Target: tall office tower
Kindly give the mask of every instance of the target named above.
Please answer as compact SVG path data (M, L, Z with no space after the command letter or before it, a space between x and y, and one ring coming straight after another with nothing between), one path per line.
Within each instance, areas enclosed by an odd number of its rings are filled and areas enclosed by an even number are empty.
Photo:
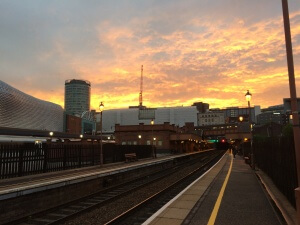
M66 80L65 83L65 109L66 113L81 116L84 112L89 111L90 111L90 102L91 84L89 81L72 79L70 80Z

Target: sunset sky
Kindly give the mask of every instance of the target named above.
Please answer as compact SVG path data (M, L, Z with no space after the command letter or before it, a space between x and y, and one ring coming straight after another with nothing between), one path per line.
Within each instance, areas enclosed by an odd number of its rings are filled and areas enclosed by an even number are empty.
M253 95L251 104L265 107L282 103L282 98L289 97L289 90L281 0L275 0L105 0L0 0L0 79L12 86L35 97L62 105L64 104L64 82L68 79L82 79L90 81L92 85L91 109L98 109L99 103L103 101L106 109L126 108L130 105L138 105L140 86L140 67L144 65L144 80L143 103L149 107L178 106L188 106L197 101L209 103L211 108L234 106L246 106L245 94L248 88ZM297 91L300 97L300 0L289 0L289 5Z

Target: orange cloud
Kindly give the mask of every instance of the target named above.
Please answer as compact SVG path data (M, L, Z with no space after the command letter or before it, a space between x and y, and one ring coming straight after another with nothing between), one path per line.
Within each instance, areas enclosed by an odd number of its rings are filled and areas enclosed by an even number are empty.
M62 42L57 42L57 52L65 58L67 63L75 74L69 74L69 78L77 78L89 80L92 84L92 91L91 108L98 109L99 102L103 101L106 109L119 108L126 108L131 105L138 105L140 86L140 66L144 64L144 89L143 96L144 104L150 107L182 105L190 105L197 100L209 103L211 107L246 106L244 95L249 88L253 95L253 104L260 105L264 107L282 103L282 98L289 96L284 35L282 17L276 17L248 25L244 19L237 18L230 24L226 24L220 20L212 21L204 17L192 19L186 22L184 29L175 29L171 32L160 33L149 25L154 18L146 17L140 20L134 19L128 21L129 25L125 27L105 21L96 26L97 36L97 41L92 54L88 57L70 54ZM299 78L299 70L300 48L299 43L300 27L295 18L300 16L300 11L290 14L293 40L298 38L297 44L293 45L294 50L296 78ZM41 96L59 104L63 104L63 90L54 95L30 92L36 96ZM271 89L282 90L270 96ZM46 61L50 56L46 54L40 57Z

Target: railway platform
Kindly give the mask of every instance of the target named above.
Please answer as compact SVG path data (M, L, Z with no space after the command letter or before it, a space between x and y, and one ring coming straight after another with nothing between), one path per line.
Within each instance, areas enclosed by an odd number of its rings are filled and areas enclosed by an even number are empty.
M220 225L265 225L296 224L296 214L295 210L264 174L260 170L253 171L249 165L245 163L243 158L239 156L235 158L230 154L226 154L216 165L174 198L147 220L143 225L178 225L176 224L191 225L213 224Z
M76 169L47 173L38 174L34 175L0 180L0 200L8 199L46 190L78 183L88 180L124 172L153 165L172 160L177 157L182 157L182 155L167 155L154 159L150 158L142 159L134 162L126 163L122 162L110 164L104 164L101 168L99 165L90 167L85 167Z

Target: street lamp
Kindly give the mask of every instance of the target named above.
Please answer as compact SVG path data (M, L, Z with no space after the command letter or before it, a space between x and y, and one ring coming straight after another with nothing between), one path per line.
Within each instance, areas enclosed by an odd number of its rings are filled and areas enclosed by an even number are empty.
M81 133L80 136L81 140L83 137L83 135Z
M103 164L103 155L102 140L102 114L104 109L104 105L103 102L101 102L99 107L100 111L100 166L104 165Z
M254 157L253 150L253 145L252 147L253 143L252 130L251 112L250 103L252 96L252 95L249 91L248 89L247 92L245 95L246 99L248 103L249 115L249 122L250 136L251 140L250 143L251 159L251 165L252 169L255 169Z
M50 131L52 132L49 132L50 138L51 143L52 142L52 138L54 134L54 132Z
M248 89L247 92L245 95L246 99L248 102L248 107L250 107L250 100L251 102L252 95L249 91Z
M141 145L141 137L143 136L139 135L138 134L139 141L139 145Z
M153 129L154 121L152 118L151 122L152 134L152 157L155 158L154 150L154 146L153 133Z
M244 116L239 116L239 121L242 122L244 118L242 117Z

